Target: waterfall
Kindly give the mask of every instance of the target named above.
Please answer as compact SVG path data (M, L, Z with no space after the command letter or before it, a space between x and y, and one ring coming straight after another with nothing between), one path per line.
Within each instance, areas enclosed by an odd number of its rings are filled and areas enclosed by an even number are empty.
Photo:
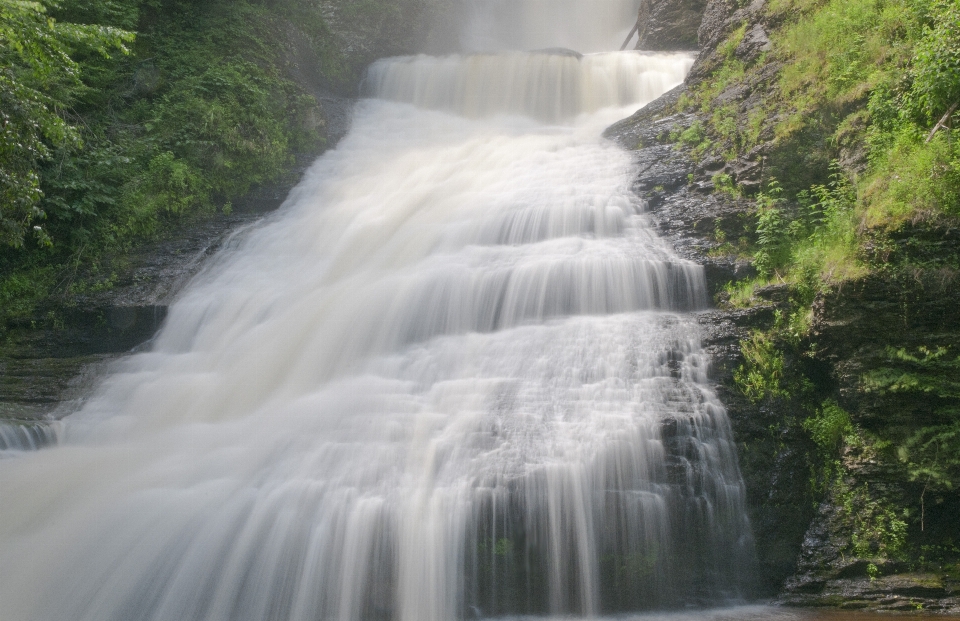
M363 86L367 94L390 100L412 103L425 108L445 110L473 118L507 114L523 114L548 122L556 122L609 107L623 107L639 101L649 101L681 81L694 61L689 54L604 53L582 56L560 48L530 53L514 52L433 58L425 56L379 61L372 66Z
M602 129L680 81L692 61L687 55L506 53L498 55L398 58L372 66L348 137L314 164L277 214L235 237L178 299L150 350L124 359L80 411L67 418L58 445L0 460L0 617L10 621L368 620L435 621L519 614L591 615L736 600L747 579L753 550L736 455L726 414L706 378L710 361L700 344L695 312L708 304L702 267L678 257L655 233L630 187L636 170L631 156L600 138Z
M58 442L62 427L62 423L30 420L23 421L0 421L0 456L9 451L36 450Z

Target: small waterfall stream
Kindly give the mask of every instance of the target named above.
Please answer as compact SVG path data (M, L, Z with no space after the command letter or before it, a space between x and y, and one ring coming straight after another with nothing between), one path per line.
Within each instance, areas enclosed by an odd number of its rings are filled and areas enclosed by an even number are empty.
M315 163L278 213L236 239L180 297L151 350L127 358L80 411L68 418L57 446L0 460L0 618L11 621L368 620L435 621L518 614L585 615L736 600L748 577L753 551L741 480L726 414L707 382L708 358L700 347L695 311L708 305L702 268L681 259L653 233L631 188L632 157L599 138L602 129L681 81L693 61L690 55L507 53L390 59L371 67L349 137Z

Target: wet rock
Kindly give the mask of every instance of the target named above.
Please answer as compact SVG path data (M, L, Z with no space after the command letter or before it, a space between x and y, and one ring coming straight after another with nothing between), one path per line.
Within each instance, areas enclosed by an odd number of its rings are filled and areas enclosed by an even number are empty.
M693 167L693 163L681 153L675 150L672 145L656 145L642 149L637 152L637 159L639 166L639 173L634 183L634 190L651 201L657 196L660 200L666 193L675 191L688 182L687 178Z
M960 611L960 585L939 574L903 572L887 576L881 575L872 577L867 574L870 563L858 562L836 570L826 578L823 571L818 578L803 574L791 580L784 595L779 598L778 602L785 605L800 607L833 607L884 612L922 612L946 614L955 614ZM899 568L885 568L882 562L876 572L895 571Z
M943 576L913 573L908 565L891 561L874 548L853 550L850 514L834 490L822 501L810 488L811 467L819 451L801 425L811 412L787 397L752 403L737 390L734 374L743 361L740 345L755 329L768 330L777 312L792 312L791 291L783 285L757 290L752 309L713 310L700 316L703 341L713 357L711 374L734 427L761 566L757 593L771 595L780 592L784 604L890 611L957 611L955 584ZM812 333L801 357L784 350L786 367L799 366L825 398L835 398L861 429L877 431L894 426L907 430L918 424L941 424L935 399L914 394L880 396L864 389L863 374L890 364L891 347L915 352L921 347L943 347L960 352L960 310L954 294L960 279L960 230L952 222L923 222L887 236L865 250L870 260L923 267L876 273L824 292L814 301ZM716 190L714 180L719 173L729 175L741 193L759 192L768 176L777 177L804 154L775 143L772 128L779 122L778 111L770 110L751 151L732 159L693 151L677 141L679 134L699 121L706 125L705 113L679 111L678 102L685 90L693 91L721 61L716 48L742 26L746 32L733 53L745 64L758 63L770 46L763 0L744 5L733 0L709 0L699 33L701 52L685 85L609 129L606 135L637 154L641 172L634 185L662 235L672 243L681 256L704 264L712 293L721 304L726 300L723 285L753 275L748 258L735 256L736 242L755 236L754 204ZM863 495L857 502L920 511L921 484L909 480L898 460L847 447L842 456L843 484ZM750 70L746 82L733 85L717 95L714 102L729 109L740 129L766 106L782 66L767 60ZM944 497L926 504L926 538L955 538L960 499ZM841 136L837 145L846 170L862 168L862 146ZM711 134L716 154L735 151L723 138ZM803 178L796 183L806 188L810 182ZM920 531L920 523L908 527Z
M636 49L641 50L660 51L695 50L698 44L698 32L707 4L707 0L651 0L649 18L644 34L637 42Z
M755 330L768 330L775 321L776 305L767 303L746 309L716 310L699 315L702 343L711 356L710 376L716 383L717 391L728 412L737 442L741 472L747 489L750 518L756 542L759 564L754 596L769 597L780 591L783 581L794 573L802 539L813 516L806 483L809 473L807 454L809 439L797 432L797 427L784 423L803 414L788 403L752 403L734 388L734 373L743 361L739 344Z
M891 427L910 428L922 421L936 425L936 397L913 394L881 396L864 388L862 379L868 371L889 366L892 349L902 348L912 352L923 346L960 347L960 310L953 300L954 282L937 270L918 270L909 274L875 274L841 285L818 296L813 305L813 329L816 357L829 363L842 404L858 427L875 434ZM832 487L805 536L796 574L786 584L780 601L793 606L833 606L881 611L925 611L954 612L960 610L958 585L945 575L913 572L908 565L892 561L876 547L853 549L852 542L858 514L870 506L917 507L922 490L906 476L900 464L860 447L847 445L841 453L844 476L842 488ZM956 531L956 500L940 498L941 502L927 504L925 534L921 524L913 538L948 536Z
M627 150L632 150L648 146L671 143L670 136L673 131L687 129L695 118L692 114L673 115L670 113L686 90L686 85L681 85L669 91L656 100L645 106L629 117L613 124L603 132L603 136Z

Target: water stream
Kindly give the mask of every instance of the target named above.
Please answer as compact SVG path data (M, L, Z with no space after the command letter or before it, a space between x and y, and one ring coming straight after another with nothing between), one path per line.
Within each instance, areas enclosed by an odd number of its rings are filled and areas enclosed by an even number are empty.
M381 61L370 70L349 136L315 163L278 213L238 236L181 295L150 350L127 358L58 433L58 445L34 452L3 452L0 468L0 617L12 621L367 620L434 621L521 614L585 615L737 601L749 579L753 552L742 483L726 414L711 389L694 314L708 304L702 267L681 259L656 236L630 186L635 172L632 157L599 137L603 128L680 82L692 63L692 55L529 53L511 51L468 56L414 57Z

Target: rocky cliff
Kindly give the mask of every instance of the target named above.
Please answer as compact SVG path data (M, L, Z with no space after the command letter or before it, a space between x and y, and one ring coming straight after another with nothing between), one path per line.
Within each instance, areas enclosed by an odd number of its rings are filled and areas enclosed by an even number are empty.
M698 32L707 2L703 0L649 0L640 11L642 33L636 44L636 49L653 51L695 50L698 46Z
M805 188L835 188L867 169L863 136L868 98L862 92L839 109L807 111L802 131L783 130L795 109L782 96L785 70L791 58L776 47L782 31L805 16L785 13L781 3L710 0L699 29L700 56L685 84L607 131L607 136L636 153L641 168L634 187L657 219L661 232L689 257L704 264L720 309L701 316L705 341L714 354L714 373L737 435L761 564L758 593L792 605L897 610L958 611L960 504L952 490L950 468L919 454L942 447L949 454L958 402L960 318L955 293L958 258L956 221L946 217L858 233L858 268L837 279L799 280L784 271L758 275L757 263L772 233L767 218L771 212L785 221L804 206Z

